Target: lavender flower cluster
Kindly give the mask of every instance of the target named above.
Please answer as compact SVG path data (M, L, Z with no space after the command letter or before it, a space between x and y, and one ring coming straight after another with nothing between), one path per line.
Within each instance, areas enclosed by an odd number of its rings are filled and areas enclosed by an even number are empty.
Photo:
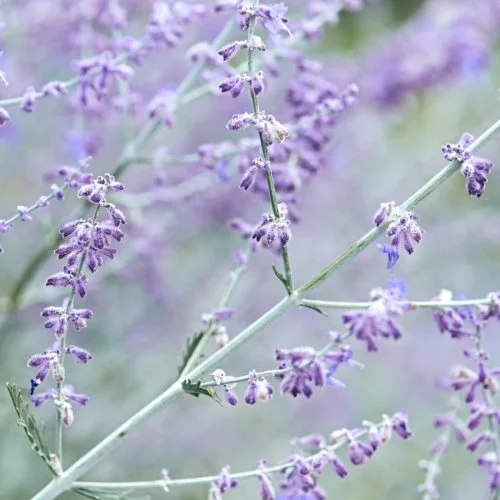
M45 286L70 288L70 293L63 301L62 306L51 306L43 308L41 315L45 320L44 327L53 330L56 340L51 346L40 353L34 354L28 361L28 367L37 369L37 373L31 380L30 396L36 407L50 400L53 401L65 425L70 426L74 420L74 414L71 402L85 406L90 398L84 394L76 393L72 385L65 384L66 378L64 364L66 353L76 362L86 364L92 359L92 355L84 348L68 343L67 337L70 325L77 333L87 327L87 320L94 316L90 309L79 309L74 307L76 296L83 298L87 295L87 281L86 269L93 273L110 259L115 258L116 250L112 245L113 241L120 242L125 235L120 227L127 222L123 212L106 198L109 193L121 191L125 187L112 176L108 174L94 178L88 172L77 177L68 169L63 169L62 174L71 176L74 187L78 187L78 197L88 200L95 208L92 218L72 220L64 225L59 232L63 238L68 238L67 242L60 245L54 252L60 260L66 259L63 270L48 276ZM43 383L50 373L58 386L36 394L37 388ZM99 219L101 211L106 211L109 218Z

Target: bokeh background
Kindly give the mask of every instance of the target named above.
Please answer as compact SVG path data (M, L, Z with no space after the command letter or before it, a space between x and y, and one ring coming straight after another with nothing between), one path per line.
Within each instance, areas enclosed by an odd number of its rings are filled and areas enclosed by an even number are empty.
M465 0L379 0L357 12L342 14L339 22L306 48L309 57L323 61L325 77L341 85L355 80L360 86L359 102L336 125L325 165L300 192L301 223L294 225L290 247L296 283L302 284L370 228L372 214L381 201L402 201L444 166L439 148L465 131L478 135L498 118L500 2L484 0L473 5ZM74 461L173 381L185 338L201 328L200 317L215 308L233 264L232 252L245 244L227 225L236 216L255 222L268 207L264 200L238 189L240 174L230 165L228 178L209 171L202 190L179 201L164 200L151 204L156 169L140 164L130 167L123 179L128 193L115 201L128 207L129 233L115 262L95 278L84 304L94 310L94 317L75 342L91 350L95 358L87 366L68 365L68 380L92 398L87 408L77 409L75 423L65 434L65 462ZM424 473L416 466L438 434L432 426L433 417L447 408L449 395L435 387L435 380L461 359L464 345L439 334L427 310L403 317L405 336L397 342L383 342L375 355L354 342L356 359L366 365L363 371L343 369L338 374L348 388L317 391L310 400L277 395L266 405L221 407L206 399L180 398L136 432L86 476L86 480L155 480L165 466L173 478L216 473L227 463L236 471L254 468L260 457L275 463L289 455L291 437L358 425L364 419L377 421L382 413L408 412L414 436L410 441L393 440L362 467L351 467L344 481L326 472L321 483L330 498L372 500L413 498ZM411 299L428 300L444 287L475 299L500 288L498 272L500 176L494 169L485 195L479 201L466 195L463 177L457 174L418 208L426 235L413 256L404 255L392 273L385 269L385 257L373 246L345 265L314 294L314 298L365 301L371 290L394 275L406 279ZM225 16L212 16L190 26L177 48L155 52L138 68L131 85L142 97L132 118L116 111L81 119L64 98L42 101L31 116L11 107L12 123L0 130L0 215L8 219L20 204L28 205L50 189L46 174L59 165L75 163L74 135L82 130L99 143L90 167L95 174L111 170L129 136L147 122L146 104L163 85L178 84L190 68L185 51L198 40L212 40L225 22ZM0 345L0 380L27 387L32 373L25 360L51 343L50 333L44 329L38 311L59 297L43 286L46 276L60 268L54 256L33 274L15 312L7 313L8 299L27 263L79 203L71 191L64 202L36 211L34 223L20 223L0 241L5 251L0 257L0 293L3 305ZM1 7L3 56L0 60L9 82L1 97L20 96L29 84L38 88L50 79L69 79L83 42L75 33L78 9L107 2L28 0L21 2L3 0ZM274 349L304 345L323 346L329 329L341 329L340 313L332 311L327 319L309 310L295 310L268 327L265 332L222 365L226 373L237 374L274 367ZM224 130L227 117L250 107L249 99L207 95L177 110L174 128L163 127L142 153L152 156L157 148L167 147L172 155L194 153L199 144L235 138ZM1 499L27 499L51 479L19 429L7 391L0 393ZM225 326L233 337L283 296L283 290L269 267L280 260L269 251L255 253L230 303L236 314ZM487 499L487 476L464 449L453 444L444 460L439 483L443 500ZM285 62L281 79L271 79L261 105L284 122L289 118L285 94L294 73ZM123 0L121 4L129 13L128 35L140 35L154 2ZM172 162L165 171L167 188L206 172L201 165ZM257 499L258 481L246 481L226 498ZM171 490L170 499L206 499L205 487ZM52 442L53 407L34 411ZM488 330L487 341L493 360L500 356L497 327ZM500 139L493 139L480 154L497 162L500 157ZM292 26L312 2L289 1ZM102 42L89 35L86 49L91 55ZM91 31L109 36L105 29L89 22ZM161 498L166 494L153 490L149 498ZM380 90L392 88L389 99ZM78 498L69 492L63 498Z

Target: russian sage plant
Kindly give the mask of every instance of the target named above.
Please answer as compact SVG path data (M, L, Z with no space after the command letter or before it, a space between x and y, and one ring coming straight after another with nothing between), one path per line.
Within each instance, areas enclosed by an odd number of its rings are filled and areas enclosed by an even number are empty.
M14 148L22 121L38 120L58 121L51 105L66 109L60 124L42 131L44 148L57 133L66 152L41 176L38 156L36 177L50 184L30 205L14 204L13 215L0 220L2 260L20 252L3 292L1 336L33 337L23 373L5 374L14 410L32 449L46 465L46 484L37 491L6 492L7 497L49 500L69 492L91 499L138 498L142 491L173 498L252 498L271 499L388 498L352 488L350 471L367 463L413 460L415 483L397 485L397 498L457 498L454 475L440 486L440 474L455 440L468 459L461 471L476 482L461 498L500 498L500 408L497 404L500 374L492 331L500 317L500 292L485 287L477 298L468 298L433 280L433 252L455 257L451 233L436 230L436 219L450 218L444 194L436 211L416 213L417 206L458 174L463 176L455 196L472 214L497 184L493 162L476 154L500 131L500 119L475 136L467 132L432 152L431 163L447 162L419 187L411 153L405 157L404 185L390 192L380 187L375 151L382 126L397 135L389 114L403 113L446 85L466 85L469 96L482 86L476 75L486 72L497 41L500 7L498 0L486 0L473 7L468 1L429 0L355 57L340 56L336 44L345 19L349 42L360 17L376 37L383 3L372 0L324 0L269 3L258 0L158 1L120 0L56 1L58 8L45 11L41 1L28 0L26 8L3 6L7 33L22 29L37 42L41 23L48 42L37 47L37 57L59 57L66 77L47 79L61 64L45 67L43 82L28 81L16 96L0 99L1 138ZM430 355L440 338L406 317L430 319L446 341L449 358L436 364L439 405L427 416L398 385L399 369L408 370L401 352L411 336L424 335L425 348L411 353L423 371L433 373ZM371 248L369 269L358 271L362 287L350 286L348 274L336 281L337 300L315 298L311 293L366 249ZM223 425L215 439L193 438L181 431L184 424L207 431L213 411L225 422L240 422L245 432L233 443ZM177 440L156 451L163 437L159 430L138 432L154 416L173 405L191 405L193 418L169 411L167 427ZM18 89L27 61L10 48L13 37L6 36L1 83ZM282 424L288 443L262 429L273 420L262 405L269 402L281 423L291 408L310 413L301 419L300 435ZM106 477L118 467L101 468L97 480L85 477L122 443L129 443L128 467L121 477ZM318 271L317 263L350 238L357 212L368 231ZM427 271L431 278L428 296L419 301L408 295L408 284ZM484 217L460 243L471 243L484 232L498 245L498 231ZM353 153L369 172L349 178L342 157ZM484 283L454 269L462 278L460 292L470 295ZM193 449L210 458L208 470L190 470ZM384 368L393 382L376 385L366 372ZM40 225L44 238L35 232L16 234L16 222ZM131 373L137 376L135 410L128 414ZM389 466L381 483L396 484L401 472ZM29 327L39 305L46 333ZM367 182L372 197L356 201L357 184ZM161 357L161 370L148 366L148 349ZM265 449L255 449L248 436L265 435ZM397 395L397 405L381 408L390 389ZM22 361L6 342L3 357ZM428 447L425 423L438 430ZM409 391L421 391L422 380L415 376ZM359 301L348 299L361 288L365 294ZM222 287L218 275L232 267ZM197 328L194 334L183 331L188 321ZM234 245L220 255L220 241ZM97 443L83 434L92 427ZM316 418L330 428L318 432ZM167 344L158 335L169 329ZM368 464L360 473L374 475ZM4 198L12 198L5 181ZM416 127L415 138L427 134ZM280 300L267 302L274 292Z

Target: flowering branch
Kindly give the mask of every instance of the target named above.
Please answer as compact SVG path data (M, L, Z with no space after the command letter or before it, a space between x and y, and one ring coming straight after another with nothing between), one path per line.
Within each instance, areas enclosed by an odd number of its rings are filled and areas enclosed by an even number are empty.
M266 166L265 171L273 214L276 219L282 219L282 214L279 205L273 176L268 147L263 131L259 130L258 132L263 159ZM255 73L254 54L256 49L253 47L256 21L256 14L254 13L250 18L248 28L248 38L247 36L248 49L247 54L248 74L250 78L255 78ZM281 249L285 271L286 281L286 287L289 294L294 290L291 266L287 245L283 243ZM256 120L261 113L257 94L254 86L251 82L249 86L251 97L253 110ZM252 8L255 12L259 4L259 0L253 0Z
M285 483L287 488L298 488L294 472L300 467L302 476L306 474L305 469L309 469L307 473L311 478L320 474L327 463L331 463L334 470L341 479L348 474L345 464L336 456L335 452L347 445L349 449L349 457L353 465L357 465L363 462L365 457L370 457L380 444L387 442L391 437L393 432L405 439L411 435L403 415L395 414L392 418L384 414L380 423L363 422L363 428L357 428L352 430L344 429L333 431L330 436L330 444L326 444L325 440L320 436L307 436L294 440L298 445L302 444L306 447L320 448L318 452L305 456L295 454L283 463L273 466L268 466L262 463L259 468L243 472L229 473L229 469L225 468L228 478L235 486L237 480L243 479L258 478L262 481L263 476L267 477L266 485L270 492L274 490L269 475L276 473L282 473L286 475ZM177 487L204 484L217 483L222 475L216 475L179 479L170 479L164 470L164 479L149 481L123 482L74 482L72 488L81 488L95 492L117 492L160 488L167 492L170 487ZM370 435L370 446L358 440L366 435ZM304 485L305 491L316 490L316 486ZM274 498L274 496L265 496L262 498Z
M185 376L192 381L215 367L235 350L248 342L273 321L284 314L295 305L300 305L301 300L304 295L318 286L346 262L361 252L382 233L389 223L385 222L367 233L345 252L300 288L280 301L251 324L222 348L214 353ZM60 476L52 481L33 498L37 500L46 500L54 498L63 491L69 488L72 482L88 471L122 441L120 440L155 414L169 402L182 393L182 384L178 379L175 383L122 424L77 461ZM454 160L419 189L402 204L403 209L409 209L414 207L437 189L460 168L460 162ZM496 134L500 129L499 119L467 148L471 152L477 150Z
M154 135L160 128L162 121L158 119L153 121L144 127L137 135L124 149L112 173L117 178L121 177L130 165L134 164L136 158L139 158L141 163L144 163L144 157L137 157L137 153ZM15 310L20 298L29 282L43 264L50 254L50 250L57 244L58 236L56 231L51 239L49 238L48 243L37 252L28 263L20 278L13 288L9 298L10 310ZM182 103L182 97L198 77L203 68L204 62L201 61L194 66L179 85L177 92L177 100ZM213 48L221 45L229 35L232 29L233 23L230 19L226 24L212 43ZM85 213L85 209L83 206L75 215L75 217L83 217Z

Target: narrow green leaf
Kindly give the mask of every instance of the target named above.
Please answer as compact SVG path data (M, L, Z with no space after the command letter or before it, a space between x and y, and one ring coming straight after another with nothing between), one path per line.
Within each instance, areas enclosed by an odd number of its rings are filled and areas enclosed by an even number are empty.
M54 474L58 474L50 460L50 452L48 447L44 441L41 433L38 428L36 421L30 410L30 405L23 393L24 392L11 383L6 383L6 387L12 400L13 405L18 417L18 425L23 428L32 448L38 456L40 456Z
M201 387L201 381L193 382L187 378L182 384L182 389L187 393L195 397L199 397L201 395L209 397L215 400L218 404L222 405L222 402L217 393L213 388L209 387Z
M289 294L291 293L291 290L289 289L288 282L285 276L279 271L278 270L274 264L272 266L273 271L276 276L282 283Z
M318 307L313 305L305 304L301 304L301 307L304 307L313 310L322 315L326 317L328 317L328 315L322 310Z
M197 347L200 343L202 339L206 332L200 332L195 334L191 337L187 339L185 348L182 354L181 364L178 368L178 373L180 376L189 361L195 352Z

